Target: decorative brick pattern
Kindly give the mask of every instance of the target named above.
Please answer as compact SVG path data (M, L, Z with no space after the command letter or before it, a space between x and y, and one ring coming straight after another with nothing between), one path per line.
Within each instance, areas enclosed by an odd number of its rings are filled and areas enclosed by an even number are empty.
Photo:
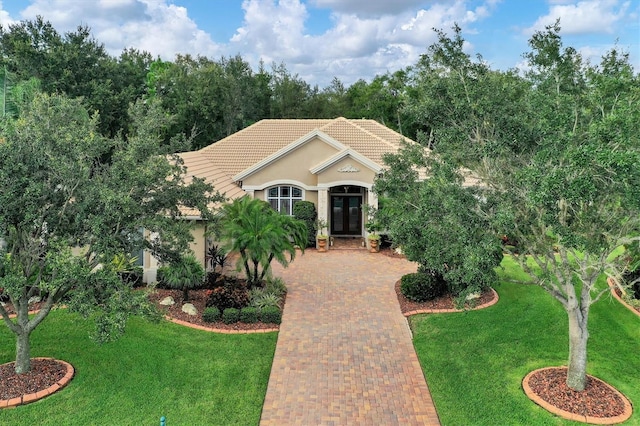
M274 264L274 275L282 277L287 284L288 294L260 425L439 425L439 419L412 343L409 327L400 310L393 285L403 274L416 271L416 265L402 259L371 255L366 250L332 251L320 254L312 250L299 257L286 269Z

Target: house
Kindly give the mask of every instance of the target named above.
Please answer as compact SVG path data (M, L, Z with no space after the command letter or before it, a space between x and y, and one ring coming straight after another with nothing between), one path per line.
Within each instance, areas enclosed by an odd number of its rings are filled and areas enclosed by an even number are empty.
M334 237L362 237L366 235L366 212L363 205L378 206L378 200L372 189L374 179L383 169L383 154L397 152L405 138L400 134L373 120L361 119L346 119L341 117L333 119L283 119L263 120L202 149L180 154L187 169L187 179L193 176L203 178L231 200L246 195L267 201L278 211L291 215L294 203L301 200L312 201L316 206L319 219L326 221L328 234ZM185 211L185 217L196 222L192 249L198 258L204 263L208 243L205 238L206 226L195 211ZM146 281L154 280L157 265L150 256L145 256Z

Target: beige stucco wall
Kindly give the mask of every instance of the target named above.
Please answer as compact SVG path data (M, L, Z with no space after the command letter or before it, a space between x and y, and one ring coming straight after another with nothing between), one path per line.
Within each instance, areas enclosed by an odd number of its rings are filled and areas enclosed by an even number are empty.
M260 170L244 179L243 186L259 186L267 182L275 181L284 179L297 181L310 186L315 186L317 182L316 176L309 172L311 168L337 153L337 149L317 138L310 141Z
M205 235L206 227L205 223L201 221L196 221L191 232L194 239L189 245L189 247L193 252L196 258L201 264L204 267L206 267L205 261L206 251L206 242Z
M350 156L345 157L321 172L318 176L318 184L323 184L348 180L362 182L368 184L372 184L376 174L373 170L362 164ZM360 170L356 172L341 172L338 170L350 165Z

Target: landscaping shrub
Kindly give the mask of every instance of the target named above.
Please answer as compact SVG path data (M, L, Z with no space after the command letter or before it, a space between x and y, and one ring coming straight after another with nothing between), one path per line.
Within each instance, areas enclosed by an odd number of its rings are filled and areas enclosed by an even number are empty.
M410 300L417 302L423 302L434 299L441 296L447 292L447 287L445 282L438 274L431 271L425 271L404 275L401 279L401 293Z
M268 307L261 310L260 317L262 322L267 323L280 324L281 322L282 314L279 308L275 307Z
M249 305L249 293L245 285L239 282L227 282L222 286L209 290L206 305L207 307L214 306L223 311L228 308L233 308L240 309Z
M228 324L230 324L238 322L240 317L240 310L235 308L228 308L223 311L222 315L222 319L223 323Z
M278 296L283 296L287 293L287 289L282 278L276 277L278 278L269 277L266 281L264 288L265 292L272 293Z
M169 263L164 270L162 267L162 278L164 282L169 288L178 289L183 291L183 301L189 301L189 289L196 289L202 287L205 274L204 269L197 259L192 255L183 255L178 259Z
M203 321L208 322L206 323L211 323L219 321L221 318L221 313L219 309L215 307L209 307L204 310L202 315Z
M250 305L260 310L272 307L279 308L280 303L282 298L273 293L267 292L263 289L258 289L253 291L252 290Z
M314 203L307 201L297 201L293 207L293 215L295 218L304 222L307 228L308 236L307 247L315 247L316 225L317 212Z
M245 307L240 310L240 314L239 318L241 322L248 323L254 323L258 322L259 317L258 314L258 310L254 307Z

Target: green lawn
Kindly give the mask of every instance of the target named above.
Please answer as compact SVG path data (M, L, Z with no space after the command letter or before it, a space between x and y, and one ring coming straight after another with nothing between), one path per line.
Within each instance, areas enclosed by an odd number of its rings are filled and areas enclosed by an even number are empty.
M524 394L521 387L522 378L530 371L540 367L565 365L568 357L568 334L566 314L559 303L537 286L504 282L496 288L500 296L500 303L487 309L457 314L419 315L411 319L415 346L443 425L565 425L578 423L562 420L534 404ZM635 407L640 406L640 319L608 295L592 306L589 324L590 335L589 346L588 373L605 380L626 395ZM500 272L504 281L523 280L523 276L506 258L507 269ZM637 407L625 425L640 425L640 413Z
M166 416L168 426L205 424L210 425L258 425L278 334L222 335L194 330L167 322L156 324L133 318L129 323L125 335L115 343L96 345L88 339L89 324L64 311L57 311L52 313L34 333L32 339L32 356L54 357L71 363L76 368L76 376L65 389L38 402L13 409L0 410L0 425L159 425L161 416ZM14 360L15 339L3 325L0 329L0 364Z

